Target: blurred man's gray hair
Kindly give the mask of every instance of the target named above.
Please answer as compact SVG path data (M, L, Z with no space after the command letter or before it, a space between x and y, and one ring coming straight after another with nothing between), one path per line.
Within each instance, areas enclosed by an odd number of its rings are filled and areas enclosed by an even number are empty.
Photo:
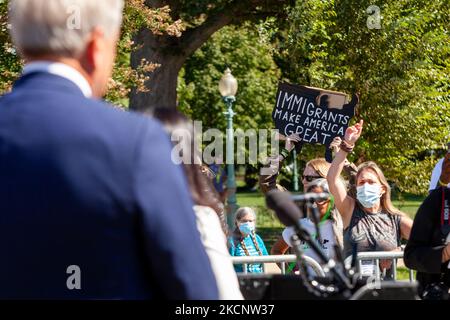
M124 0L10 0L9 9L9 21L11 25L11 34L14 43L19 52L26 57L35 57L43 55L52 55L75 58L85 49L89 35L94 28L99 27L104 31L106 37L111 37L119 32L122 21L122 15Z

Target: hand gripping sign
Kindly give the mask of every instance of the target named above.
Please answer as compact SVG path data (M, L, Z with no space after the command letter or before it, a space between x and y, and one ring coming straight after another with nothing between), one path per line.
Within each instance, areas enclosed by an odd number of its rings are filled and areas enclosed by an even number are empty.
M298 134L302 140L297 147L297 151L299 152L304 143L326 145L326 151L325 157L328 162L332 162L332 153L329 147L334 138L338 136L343 138L348 127L351 119L355 114L355 108L359 101L359 97L355 94L350 102L347 102L347 96L342 93L315 88L285 83L280 83L279 86L276 101L276 105L272 114L275 126L284 136L288 136L292 134Z

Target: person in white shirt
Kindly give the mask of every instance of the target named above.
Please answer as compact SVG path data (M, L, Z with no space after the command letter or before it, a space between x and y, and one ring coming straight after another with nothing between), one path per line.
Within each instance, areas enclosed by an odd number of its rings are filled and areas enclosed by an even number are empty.
M441 158L435 166L432 172L429 188L429 192L430 192L435 189L439 186L439 178L441 174L443 162L444 162L444 158Z
M343 237L341 233L340 237L334 231L333 225L335 217L339 215L334 205L334 200L332 195L329 200L314 203L316 204L320 217L319 228L321 239L319 245L323 250L327 257L331 258L335 258L336 254L335 250L335 246L342 247L342 242L338 239ZM313 181L308 185L307 192L322 193L329 193L327 179L321 178ZM306 229L318 242L315 225L310 217L304 217L300 222L303 228ZM288 227L282 232L282 237L287 246L292 247L291 238L294 233L294 227ZM322 262L318 256L310 247L307 243L302 243L302 249L305 255L312 258L320 263ZM339 232L344 232L341 228Z
M442 181L445 180L441 175L442 173L442 169L444 165L444 160L449 157L448 155L445 157L440 159L433 169L430 182L429 188L429 192L441 186L445 186L447 184L448 187L450 187L450 181ZM448 144L448 153L446 154L450 154L450 141Z

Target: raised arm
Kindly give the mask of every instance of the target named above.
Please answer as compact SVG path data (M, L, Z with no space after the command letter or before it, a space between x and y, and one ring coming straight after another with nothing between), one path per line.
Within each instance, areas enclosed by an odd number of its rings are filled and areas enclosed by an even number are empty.
M268 165L262 168L260 174L259 178L261 191L265 194L269 191L277 188L277 178L279 174L279 171L284 161L289 154L294 148L296 143L300 142L301 138L295 134L293 134L285 138L285 148L281 150L280 154L270 158Z
M333 161L328 172L327 179L330 190L335 200L335 204L342 217L343 221L344 229L349 225L355 204L355 200L348 195L345 185L342 182L340 178L343 168L346 162L347 152L349 148L353 148L361 134L363 125L362 119L358 124L347 129L343 143L347 148L340 148Z

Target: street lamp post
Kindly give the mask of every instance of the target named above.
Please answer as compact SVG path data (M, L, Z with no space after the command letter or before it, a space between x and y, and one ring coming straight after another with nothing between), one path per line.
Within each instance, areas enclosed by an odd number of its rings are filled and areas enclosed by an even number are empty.
M227 139L226 143L227 147L226 158L227 168L227 221L229 229L232 230L234 223L234 215L238 207L236 197L236 187L234 161L234 142L233 119L235 114L233 110L233 104L236 100L235 96L237 92L238 86L237 80L233 76L230 69L228 67L219 83L219 90L224 101L227 107L227 111L224 113L227 118Z
M298 171L297 156L297 152L295 147L293 150L293 186L294 192L298 192L299 190L299 180Z

